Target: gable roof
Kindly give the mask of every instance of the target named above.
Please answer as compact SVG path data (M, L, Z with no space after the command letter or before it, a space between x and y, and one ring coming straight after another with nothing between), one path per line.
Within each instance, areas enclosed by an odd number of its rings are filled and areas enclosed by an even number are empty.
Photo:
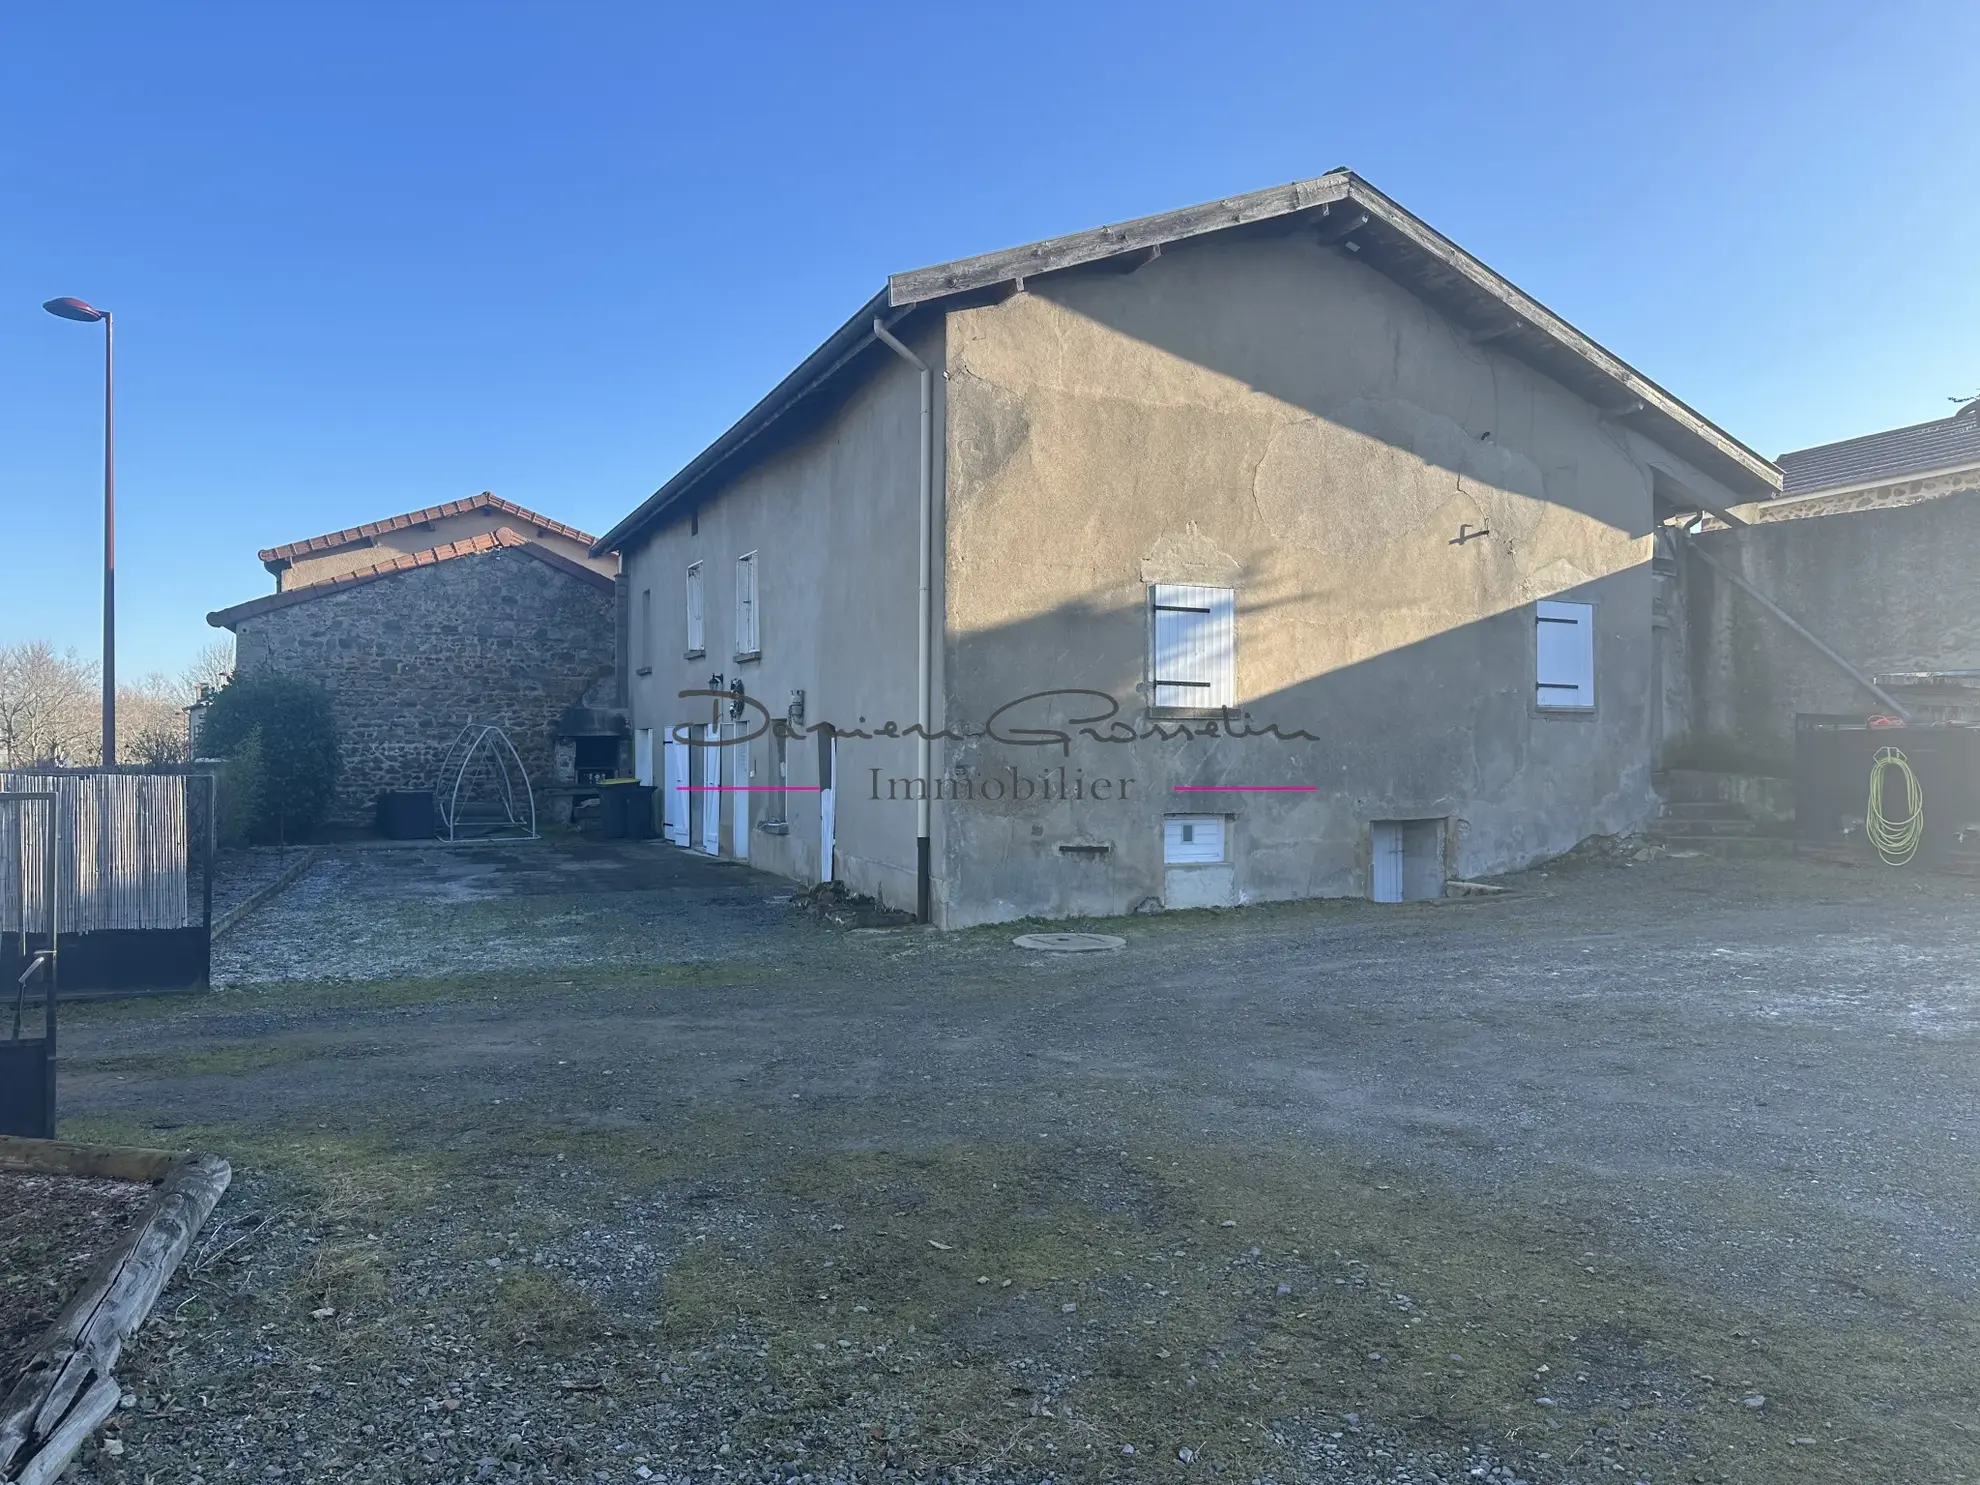
M231 629L242 620L323 597L378 580L463 557L507 549L517 549L559 571L578 577L609 593L616 587L611 578L582 563L555 551L505 526L497 530L414 553L405 554L364 568L261 597L207 615L209 626Z
M1784 494L1795 495L1832 489L1862 487L1970 467L1980 468L1980 417L1964 409L1951 417L1786 453L1777 460L1785 475Z
M1633 427L1741 495L1762 498L1779 493L1782 475L1775 465L1712 423L1351 172L1339 168L1320 177L890 276L884 288L726 432L592 546L594 555L616 549L734 459L787 413L831 382L877 344L875 322L891 326L915 311L1023 286L1026 280L1133 256L1148 260L1167 246L1230 231L1307 232L1395 281L1456 323L1470 338L1527 363L1603 410L1609 421Z
M378 521L260 551L257 557L272 571L301 557L321 555L395 531L422 525L445 518L491 511L510 516L545 531L591 546L597 539L587 533L560 523L487 492L472 497L397 515Z

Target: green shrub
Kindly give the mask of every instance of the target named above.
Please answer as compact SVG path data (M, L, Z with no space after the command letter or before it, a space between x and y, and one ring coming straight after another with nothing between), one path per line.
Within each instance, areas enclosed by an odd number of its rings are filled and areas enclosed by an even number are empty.
M338 731L327 695L312 683L280 675L252 675L231 680L211 701L201 731L201 752L239 762L243 777L233 790L239 797L238 829L244 838L257 844L305 839L321 824L333 802L339 763Z
M260 730L256 726L237 743L223 764L217 782L215 830L219 846L232 849L252 843L261 828L267 794L266 777Z

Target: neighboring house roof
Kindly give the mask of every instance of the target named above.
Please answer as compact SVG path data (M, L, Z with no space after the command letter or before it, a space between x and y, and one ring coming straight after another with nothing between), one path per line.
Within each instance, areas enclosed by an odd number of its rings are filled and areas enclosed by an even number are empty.
M516 549L560 571L582 579L608 592L616 587L611 577L505 527L477 536L388 560L371 566L241 603L207 615L209 625L231 629L241 620L338 593L360 585L458 558L506 549Z
M921 307L984 300L1029 280L1113 259L1157 257L1164 245L1268 224L1266 231L1312 230L1321 242L1346 252L1415 293L1480 341L1527 363L1604 410L1610 420L1635 428L1743 496L1770 497L1781 488L1779 470L1345 168L1313 179L891 276L886 286L732 427L592 546L595 556L616 549L746 450L766 430L876 347L875 320L891 327Z
M491 511L507 515L543 530L591 547L597 538L493 495L490 491L476 496L398 515L341 531L259 551L258 558L272 570L300 558L319 555L390 533L447 518Z
M1777 460L1785 476L1784 495L1797 495L1833 489L1865 487L1970 467L1980 468L1980 417L1965 409L1952 417L1786 453Z

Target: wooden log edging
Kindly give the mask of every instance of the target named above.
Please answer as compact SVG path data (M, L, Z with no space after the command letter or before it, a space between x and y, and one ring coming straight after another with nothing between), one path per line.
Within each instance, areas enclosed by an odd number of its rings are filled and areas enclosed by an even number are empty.
M144 1321L199 1230L231 1180L231 1167L219 1157L0 1138L0 1169L101 1177L113 1169L131 1170L137 1179L159 1179L158 1191L144 1219L115 1246L42 1337L23 1374L0 1406L0 1481L16 1485L43 1485L59 1475L88 1436L116 1406L121 1390L113 1371L124 1343ZM162 1178L135 1174L162 1166Z
M321 858L318 849L306 847L295 861L286 866L275 880L261 887L214 922L210 931L209 942L216 944L270 901L296 883Z

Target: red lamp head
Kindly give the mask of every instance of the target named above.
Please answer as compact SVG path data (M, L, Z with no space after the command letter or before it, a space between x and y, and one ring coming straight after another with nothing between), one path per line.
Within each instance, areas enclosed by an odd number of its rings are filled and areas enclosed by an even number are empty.
M93 323L105 319L108 312L97 310L82 300L72 297L62 297L45 302L43 308L53 315L70 320Z

